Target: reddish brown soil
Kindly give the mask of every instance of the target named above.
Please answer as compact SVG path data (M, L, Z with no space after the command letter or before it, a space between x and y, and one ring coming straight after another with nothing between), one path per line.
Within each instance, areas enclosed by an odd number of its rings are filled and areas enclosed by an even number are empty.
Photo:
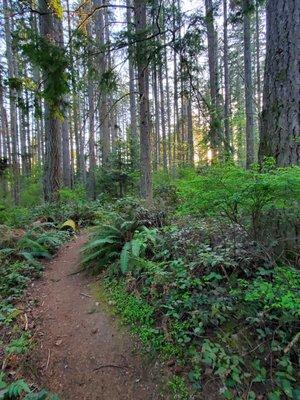
M44 278L33 285L33 299L37 300L38 306L33 312L36 323L36 329L37 345L30 356L27 372L38 384L58 394L62 400L150 400L167 399L165 395L160 394L160 368L157 362L153 364L135 351L135 339L125 330L119 327L117 321L103 309L104 305L98 303L90 296L90 286L94 279L81 274L69 275L79 268L79 256L80 248L87 239L86 235L81 235L61 250L53 261L47 263Z

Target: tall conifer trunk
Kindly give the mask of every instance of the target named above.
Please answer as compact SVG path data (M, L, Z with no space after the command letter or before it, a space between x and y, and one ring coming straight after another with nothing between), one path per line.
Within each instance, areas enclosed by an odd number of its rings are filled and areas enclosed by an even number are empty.
M49 102L45 100L45 148L44 171L44 196L46 201L55 201L59 199L59 191L61 187L62 178L61 161L61 119L53 109L53 107ZM58 18L51 7L51 0L39 0L40 22L40 32L44 39L52 45L59 46L59 38L60 40ZM43 78L46 83L49 78L46 73Z
M145 39L145 30L147 26L146 8L147 0L134 0L134 9L136 33L137 37L136 54L138 69L138 80L139 102L140 132L140 186L141 196L147 200L151 205L153 196L152 189L151 158L150 124L149 92L149 77L148 54L147 45L143 39Z
M275 158L277 165L281 166L300 165L300 69L299 65L300 53L300 4L299 0L272 0L267 3L267 49L265 71L263 102L263 108L261 122L261 138L259 154L260 161L263 161L265 157L271 156Z
M244 69L245 91L245 98L246 120L246 167L249 168L254 161L254 129L253 90L252 67L251 37L251 19L250 12L251 0L243 0L244 22L243 21L244 37Z

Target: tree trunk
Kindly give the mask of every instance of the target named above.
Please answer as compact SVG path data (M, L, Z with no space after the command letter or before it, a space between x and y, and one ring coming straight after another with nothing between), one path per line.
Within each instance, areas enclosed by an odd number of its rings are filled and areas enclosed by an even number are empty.
M141 196L146 199L149 204L152 204L153 197L152 188L151 159L150 123L149 92L149 78L148 55L147 46L142 40L138 40L136 47L136 53L138 68L138 80L139 100L140 134L140 184ZM146 8L147 0L134 0L136 34L138 38L143 38L145 34L145 30L147 25L146 16Z
M231 151L230 152L231 143L230 120L230 83L229 76L228 53L228 7L227 0L223 0L223 7L224 29L224 38L223 36L224 44L224 126L225 148L226 152L228 156L230 155Z
M172 161L172 145L171 124L171 112L170 87L169 82L168 61L167 52L167 48L165 45L164 58L165 73L166 79L166 101L167 125L168 129L167 132L168 148L168 152L169 168L171 167ZM166 39L164 35L164 44L166 44Z
M15 204L19 204L19 176L20 170L18 156L18 134L17 111L17 95L16 90L10 87L9 91L10 103L10 119L11 149L12 170L13 174L13 197ZM10 12L7 0L3 0L4 19L4 23L6 44L6 51L8 66L8 75L9 79L14 79L16 74L15 67L15 61L13 57L12 44L11 28L10 19Z
M192 97L191 88L189 91L187 102L187 121L188 141L188 163L190 166L194 166L194 147L193 126L192 105Z
M243 19L244 39L244 69L245 91L245 98L246 120L246 168L249 168L254 161L254 125L253 102L253 91L252 68L251 39L251 18L249 9L250 9L250 0L243 0L243 7L244 15Z
M109 119L108 94L100 88L99 116L99 117L100 123L100 137L102 153L102 165L105 166L109 160L110 150L110 142ZM99 47L99 53L98 58L100 74L100 80L105 72L107 71L107 58L103 47L105 44L105 34L104 13L104 9L99 9L95 12L96 20L96 37L97 43ZM93 0L94 7L97 8L101 7L105 2L101 0Z
M94 123L95 118L94 113L95 115L94 98L94 82L92 78L94 73L93 68L93 64L91 61L88 65L89 68L88 73L88 107L89 129L89 168L88 185L88 189L89 195L91 199L96 199L95 184L96 184L95 179L95 169L96 165L95 150L95 121ZM88 28L88 34L91 41L92 39L91 27L89 23Z
M70 188L71 186L71 171L70 148L70 131L69 127L68 114L67 110L63 108L63 119L61 127L61 136L62 142L61 140L62 150L62 178L64 186ZM60 40L59 43L62 48L64 48L64 38L62 20L57 20L58 24ZM69 102L69 98L66 96L63 102L64 104L64 108L66 108L66 106Z
M53 110L51 105L45 100L45 149L44 172L44 196L46 201L55 201L59 199L59 192L61 185L61 139L61 120ZM57 17L51 8L51 0L39 0L40 22L40 31L43 38L53 45L59 45L59 29ZM42 77L46 83L47 81L47 76Z
M80 163L79 144L79 112L80 112L79 108L78 93L76 81L76 76L74 66L74 62L73 47L71 38L72 34L72 30L70 13L70 9L69 0L66 0L67 10L67 21L68 31L69 47L70 63L71 81L72 93L71 97L72 101L72 117L74 124L73 136L74 136L76 159L76 172L79 173L81 167ZM71 138L71 153L72 173L75 174L75 166L74 159L75 155L73 151L73 141ZM72 184L74 180L74 174L72 177ZM82 176L82 174L79 175Z
M160 90L160 99L161 117L162 135L162 139L163 159L163 166L164 170L168 170L167 152L167 148L166 127L166 121L165 104L165 100L164 96L165 96L164 88L163 75L162 69L162 65L161 62L158 68L158 79Z
M133 169L136 169L138 165L139 142L137 124L137 114L135 86L135 72L133 58L133 47L130 43L128 47L129 61L129 73L130 111L130 151L131 161ZM126 0L127 10L126 8L127 28L128 32L132 32L134 28L132 22L132 12L130 8L131 4L131 0Z
M257 96L257 109L259 118L260 118L261 108L261 74L260 55L261 49L260 42L260 18L259 11L260 13L259 4L259 0L256 0L256 13L255 20L256 24L255 28L256 32L256 80L257 86L256 84Z
M259 154L260 162L266 157L274 157L278 166L300 165L300 70L299 65L300 43L300 5L299 0L274 0L267 3L267 46L263 102L263 108L261 122L261 138Z
M205 0L206 16L207 39L208 45L209 76L210 84L210 95L211 99L210 110L210 145L212 153L212 159L217 158L220 148L221 139L222 135L221 128L221 120L219 88L218 59L217 48L218 50L216 33L214 23L214 9L212 0Z
M153 69L152 74L153 79L152 80L153 95L154 103L154 132L153 143L152 148L154 148L154 169L156 170L159 168L160 164L160 155L161 157L160 150L161 145L160 140L160 115L159 111L160 107L159 103L158 88L157 69L155 63L152 68Z

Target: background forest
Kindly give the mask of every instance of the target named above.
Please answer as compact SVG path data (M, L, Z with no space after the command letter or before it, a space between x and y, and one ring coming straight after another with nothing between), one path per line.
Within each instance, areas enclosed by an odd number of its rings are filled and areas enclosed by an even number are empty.
M113 3L105 0L0 0L0 307L2 372L0 376L0 399L47 399L51 395L45 391L38 392L40 381L24 372L29 350L34 347L34 333L23 327L24 314L18 302L26 302L25 290L30 282L41 275L44 259L48 259L81 228L92 228L89 239L82 249L81 268L102 277L98 295L113 306L114 310L139 338L145 350L161 360L169 369L166 399L300 399L299 351L300 327L300 236L300 2L295 0L117 0Z

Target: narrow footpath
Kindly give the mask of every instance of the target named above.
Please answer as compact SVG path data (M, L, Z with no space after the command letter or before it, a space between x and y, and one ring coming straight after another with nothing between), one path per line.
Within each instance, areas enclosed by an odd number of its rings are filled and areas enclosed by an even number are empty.
M81 273L77 274L71 274L80 269L79 260L81 247L87 239L87 235L82 235L62 248L54 259L47 263L43 279L36 282L30 290L33 302L37 304L33 311L37 344L29 356L27 373L36 380L38 384L58 394L61 400L148 400L168 399L161 392L160 382L161 372L158 363L151 362L138 352L135 340L115 319L112 315L105 311L105 306L98 303L92 296L90 292L91 285L95 278L88 277Z

